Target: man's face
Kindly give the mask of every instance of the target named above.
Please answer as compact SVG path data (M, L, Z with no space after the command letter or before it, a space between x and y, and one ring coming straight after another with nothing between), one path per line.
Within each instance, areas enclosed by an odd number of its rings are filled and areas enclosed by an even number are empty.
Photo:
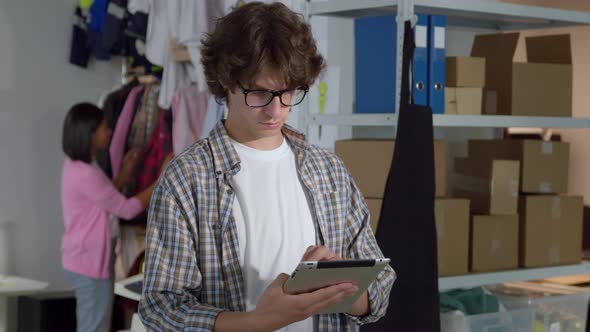
M243 90L238 86L233 91L229 91L228 96L228 106L229 110L226 124L231 130L233 138L242 143L268 138L282 137L281 128L286 121L291 108L282 105L278 96L274 97L268 105L261 107L251 107L246 104ZM286 89L287 85L282 76L276 70L266 67L254 78L254 83L251 87L245 83L240 82L244 88L249 90L256 89L264 89L278 91Z

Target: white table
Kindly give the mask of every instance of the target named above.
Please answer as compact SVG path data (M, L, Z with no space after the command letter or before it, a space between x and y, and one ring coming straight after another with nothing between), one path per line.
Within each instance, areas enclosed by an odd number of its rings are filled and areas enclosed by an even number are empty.
M10 318L15 319L14 315L9 313L16 313L16 308L10 308L8 304L9 302L9 297L14 297L16 296L33 294L47 287L49 283L13 276L0 276L0 332L13 332L16 326L15 322L8 319Z
M141 293L137 293L130 290L125 287L130 284L138 281L143 280L143 274L138 274L131 277L115 282L115 286L114 293L117 295L136 301L140 301Z
M140 301L141 294L132 291L126 288L127 285L134 283L138 281L143 280L143 274L137 274L137 275L115 282L115 288L114 293L117 295L136 301ZM146 332L145 328L138 317L137 313L134 313L133 316L130 330L122 331L118 332Z

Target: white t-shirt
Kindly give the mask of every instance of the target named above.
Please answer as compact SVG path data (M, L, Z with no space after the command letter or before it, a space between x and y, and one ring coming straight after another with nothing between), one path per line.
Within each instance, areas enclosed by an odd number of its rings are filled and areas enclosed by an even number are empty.
M248 311L255 309L258 300L268 285L281 273L290 274L300 261L307 247L316 243L316 232L309 205L297 173L295 157L285 138L282 145L275 150L261 151L243 145L231 140L241 160L241 170L232 178L232 185L236 195L233 207L233 215L236 222L239 244L240 263L245 281L246 307ZM279 331L313 331L313 318L308 319L291 325Z

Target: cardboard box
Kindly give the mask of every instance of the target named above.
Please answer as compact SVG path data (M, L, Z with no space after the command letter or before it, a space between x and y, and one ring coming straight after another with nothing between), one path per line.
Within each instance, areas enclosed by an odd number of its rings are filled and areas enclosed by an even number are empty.
M474 115L479 115L482 113L483 97L483 88L463 88L445 87L445 114Z
M470 199L471 203L471 211L478 214L509 215L518 213L518 203L520 162L513 160L493 160L491 161L473 160L465 158L457 158L455 161L455 172L460 174L454 177L454 182L453 196Z
M485 57L486 63L485 85L487 90L486 101L491 103L485 107L485 112L489 114L532 116L572 116L572 62L570 40L569 34L531 37L526 37L527 63L513 63L513 59L520 33L499 33L501 34L480 35L476 36L473 44L471 56ZM496 107L487 107L492 104Z
M394 140L360 139L335 141L335 152L343 161L346 167L359 187L365 198L383 198L384 191L394 152ZM444 141L434 141L434 152L435 166L436 196L445 196L446 192L446 146Z
M469 200L452 198L437 198L435 201L435 220L437 232L438 256L438 266L439 276L458 275L468 273L469 251L469 225L470 221L469 206ZM382 199L373 199L369 198L365 200L370 211L371 221L371 227L374 233L376 232L381 211Z
M471 242L470 269L474 272L494 271L498 270L515 269L518 265L518 215L474 215L472 219L471 228Z
M520 200L520 265L526 267L538 267L543 266L580 263L582 254L583 208L583 198L579 196L555 196L537 195L535 196L522 196Z
M521 165L520 180L520 191L526 193L568 193L569 150L570 151L569 143L563 142L546 142L539 140L470 140L468 143L468 150L469 158L482 163L496 159L515 160L519 160Z
M486 59L483 57L471 57L459 56L455 57L446 57L446 87L476 87L483 88L485 85L485 63Z
M377 199L367 198L369 199L365 199L365 201L369 209L370 213L370 222L373 233L376 233L377 228L380 216L381 209L382 203L382 199Z
M468 273L469 251L469 224L470 220L469 209L469 201L464 199L444 198L435 199L435 217L437 233L438 255L438 268L439 276L458 275Z

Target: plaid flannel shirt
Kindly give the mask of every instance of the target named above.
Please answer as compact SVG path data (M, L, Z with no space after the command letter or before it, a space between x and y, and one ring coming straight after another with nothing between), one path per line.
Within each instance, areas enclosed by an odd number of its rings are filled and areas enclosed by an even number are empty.
M244 281L239 261L238 237L231 206L235 197L230 180L240 169L240 160L230 141L224 126L221 121L207 138L199 141L175 159L167 168L153 194L149 212L146 246L143 292L139 305L139 314L148 331L212 331L218 314L224 311L245 311ZM340 159L331 153L308 144L303 135L285 125L282 132L290 144L295 155L299 177L309 201L316 229L317 243L326 246L340 256L354 259L383 257L370 228L368 209L362 195ZM395 272L388 266L369 287L370 314L360 318L342 314L319 315L314 321L316 331L349 331L349 320L361 324L376 321L386 313L390 291L395 279Z

